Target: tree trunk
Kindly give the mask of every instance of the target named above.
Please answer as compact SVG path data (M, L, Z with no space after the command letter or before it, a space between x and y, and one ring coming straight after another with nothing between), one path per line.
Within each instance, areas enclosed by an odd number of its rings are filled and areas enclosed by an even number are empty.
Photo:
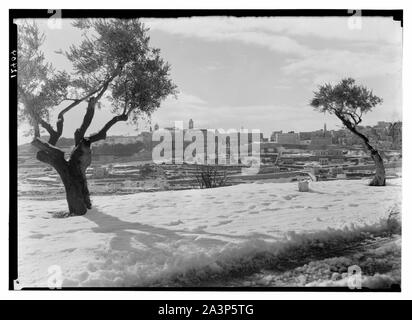
M39 151L37 154L37 159L41 161L49 164L55 168L63 182L65 189L69 212L70 215L84 215L91 206L90 196L87 184L86 174L85 173L87 168L91 162L91 156L90 143L86 140L82 140L73 150L68 161L65 160L64 157L53 157L43 151Z
M358 131L356 127L351 123L343 117L336 113L337 116L350 131L359 137L360 137L371 156L375 164L376 169L374 178L372 180L369 184L371 186L386 186L386 177L385 170L382 158L377 150L370 144L367 136Z
M361 133L357 131L354 132L362 139L372 158L375 164L376 169L375 171L375 175L371 182L368 184L371 186L385 186L386 184L386 177L385 170L382 158L379 153L369 142L368 138L364 135Z
M91 206L89 191L88 191L86 178L82 175L78 175L67 168L65 168L64 173L59 174L62 179L65 188L67 201L70 215L84 215Z
M375 175L369 185L372 186L385 186L386 184L386 179L385 170L382 158L378 152L374 148L372 152L371 150L371 156L375 163L376 169Z

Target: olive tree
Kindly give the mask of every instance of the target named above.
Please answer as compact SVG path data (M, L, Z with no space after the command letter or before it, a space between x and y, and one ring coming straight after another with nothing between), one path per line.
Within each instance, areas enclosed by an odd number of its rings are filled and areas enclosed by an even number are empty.
M358 125L362 122L362 118L364 114L370 111L383 101L380 97L374 95L373 92L364 86L356 84L355 80L351 78L341 80L337 85L326 84L319 86L318 90L314 92L314 98L311 100L310 105L321 112L327 112L337 117L347 129L360 138L369 153L375 164L376 168L375 176L370 183L371 186L384 186L386 183L385 170L382 158L378 151L370 142L368 137L360 131Z
M41 49L44 38L35 24L21 23L18 30L18 88L19 120L29 122L34 139L31 143L38 148L37 159L53 167L58 173L64 185L70 215L83 215L92 207L85 173L87 168L91 163L91 145L96 142L105 138L111 127L122 121L136 123L141 117L150 115L168 95L176 95L176 87L170 77L170 65L161 58L159 49L150 47L148 29L137 19L79 19L72 24L82 30L82 39L79 45L72 45L67 52L60 52L71 62L73 69L70 73L63 71L57 71L46 61ZM84 116L74 133L74 146L68 159L56 145L63 132L65 114L76 108L76 112L84 112ZM113 117L95 133L86 134L95 114L105 106L110 107ZM56 107L66 104L57 115L57 121L53 127L50 118ZM47 142L40 138L40 129L48 131L49 137Z

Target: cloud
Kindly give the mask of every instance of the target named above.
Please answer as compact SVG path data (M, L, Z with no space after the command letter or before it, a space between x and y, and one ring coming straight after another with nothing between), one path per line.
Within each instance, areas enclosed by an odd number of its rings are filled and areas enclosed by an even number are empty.
M153 30L158 30L169 33L189 37L195 37L210 41L216 41L231 40L264 47L274 51L304 55L314 50L298 41L297 37L312 37L326 40L356 42L373 42L383 44L402 44L402 30L399 23L390 18L376 17L360 17L360 29L351 27L355 18L343 18L333 17L329 18L309 17L262 17L258 18L250 17L243 18L229 17L196 17L194 18L162 19L142 19Z
M292 87L291 85L277 84L278 85L274 85L273 88L275 89L284 90L291 89Z
M309 56L299 59L290 60L285 66L280 68L285 74L304 77L308 79L312 79L314 83L323 82L339 78L348 77L360 78L385 76L390 75L400 75L402 71L402 64L400 52L396 55L381 51L378 49L374 52L355 52L347 50L323 50Z
M253 23L247 18L241 19L226 17L210 17L206 18L190 18L168 19L142 19L152 30L157 30L177 35L188 37L195 37L210 41L237 41L246 44L256 45L268 48L271 50L283 53L303 54L310 49L300 44L291 38L280 34L261 32L266 30L259 29L259 24L256 25L259 19L253 19Z
M376 17L334 18L306 17L263 17L259 18L211 17L196 17L194 18L164 19L145 19L146 24L153 30L158 30L179 36L199 38L208 41L236 41L244 44L266 48L281 54L288 54L285 65L279 69L286 75L293 75L304 77L307 83L317 83L324 76L331 78L349 76L360 78L375 76L384 76L401 72L402 30L399 23L390 18ZM353 19L361 19L358 28L353 28Z
M206 104L206 101L199 97L194 95L183 92L182 92L178 94L177 100L182 104L198 105L202 105ZM173 98L169 98L169 100L170 102L170 99L174 99Z
M260 76L271 84L278 97L269 96L256 102L244 99L252 103L237 104L242 101L238 96L247 98L249 93L258 94L263 89L261 80L247 89L240 80L248 69L241 65L231 65L223 56L215 61L207 61L202 70L215 71L212 76L206 78L212 85L227 78L227 74L235 70L239 77L232 77L231 87L238 89L230 91L234 99L223 102L214 98L217 93L199 89L192 85L193 78L188 79L190 86L181 86L181 90L193 90L198 93L202 92L203 96L195 96L184 91L177 100L167 100L159 111L153 115L153 120L166 127L172 125L175 120L184 122L186 128L190 117L195 121L195 127L214 128L238 128L242 126L249 129L258 128L267 133L277 129L302 131L315 129L317 124L323 125L324 120L332 129L341 125L334 117L315 112L307 105L316 84L337 80L349 76L359 79L365 84L380 88L379 92L391 108L382 106L365 118L366 122L377 119L396 118L394 99L386 99L390 90L397 97L400 91L392 90L387 75L400 77L402 56L402 28L390 18L362 18L360 29L350 28L350 20L343 18L264 18L201 17L197 18L162 19L143 19L153 32L159 31L182 46L194 39L205 41L212 51L215 43L226 43L230 45L235 42L257 48L269 49L268 55L260 50L253 51L253 68L259 67L267 68L269 59L277 60L271 75L262 72L255 76ZM284 98L288 92L294 92L294 99ZM210 54L207 48L200 56ZM229 90L224 86L219 86L217 92L224 89ZM240 56L244 48L239 48ZM294 100L297 104L287 103ZM202 85L208 84L205 79ZM181 69L186 66L182 62Z

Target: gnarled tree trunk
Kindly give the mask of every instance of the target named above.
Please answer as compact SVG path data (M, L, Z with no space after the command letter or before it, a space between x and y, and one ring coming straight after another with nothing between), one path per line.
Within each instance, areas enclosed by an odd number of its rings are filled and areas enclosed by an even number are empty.
M382 158L379 153L378 151L373 148L372 147L373 150L371 152L371 156L374 161L376 168L375 176L372 180L369 185L372 186L385 186L386 184L386 179L385 170Z
M364 144L366 148L369 152L375 164L376 169L374 178L372 180L369 184L371 186L386 186L386 175L384 165L382 158L377 150L370 144L368 137L363 134L349 121L339 114L335 113L338 117L349 130L361 139Z
M39 139L39 133L31 143L38 148L37 159L52 166L58 173L64 184L70 215L84 215L91 206L90 195L87 184L86 173L86 169L91 163L91 145L92 143L106 138L107 131L115 124L120 121L127 121L128 117L126 110L121 114L114 117L105 124L101 130L89 137L84 136L94 116L95 106L106 90L114 76L101 87L80 100L77 100L60 112L58 116L58 120L56 124L57 130L54 130L50 125L39 117L40 124L49 132L50 136L48 143ZM75 132L74 136L75 140L75 146L70 156L69 160L65 160L64 152L55 146L63 131L64 113L68 111L87 98L89 98L86 112L81 125ZM96 97L90 96L100 90L99 94Z
M91 163L91 143L101 140L106 138L107 131L116 123L120 121L126 121L133 108L126 112L126 106L123 113L114 117L106 123L100 131L86 138L85 134L91 123L94 116L95 108L96 104L101 98L107 89L111 81L120 73L123 66L119 65L116 71L98 88L89 93L81 99L76 99L58 114L58 119L56 123L56 130L47 122L34 113L32 114L35 124L35 137L32 144L39 149L36 156L38 160L51 165L58 173L64 184L70 215L84 215L91 206L90 195L87 184L86 173L86 169ZM88 106L81 125L74 133L75 146L70 156L69 160L65 160L64 152L55 146L62 134L64 122L64 114L87 99ZM48 142L45 142L40 139L39 125L46 129L50 136Z
M90 200L89 193L87 186L87 181L85 176L79 173L79 168L75 168L71 169L69 164L67 164L62 168L56 168L56 169L60 176L65 187L66 197L70 215L81 215L86 214L87 210L91 208L91 204Z
M377 150L369 143L369 139L364 135L355 129L354 128L354 133L361 138L365 146L370 153L371 157L373 160L375 164L376 169L375 171L375 175L371 182L368 184L371 186L385 186L386 184L386 177L384 165L382 158Z
M91 162L91 154L90 143L84 138L74 149L71 154L69 160L65 160L64 155L62 151L43 142L41 142L42 146L41 150L37 153L37 159L52 166L58 173L64 185L70 215L84 215L91 206L90 195L87 184L86 171ZM35 140L34 144L40 145L40 143Z

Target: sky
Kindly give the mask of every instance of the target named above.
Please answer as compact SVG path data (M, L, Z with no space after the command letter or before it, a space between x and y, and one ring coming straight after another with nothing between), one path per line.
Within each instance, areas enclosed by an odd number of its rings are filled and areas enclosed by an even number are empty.
M314 111L309 105L315 89L326 82L335 83L346 77L352 77L359 83L365 85L383 99L383 103L371 112L365 115L363 124L374 124L378 121L394 121L402 119L402 30L400 23L384 17L335 18L309 17L263 17L259 18L211 17L171 19L141 19L150 30L151 45L160 48L162 57L171 64L171 77L178 87L179 93L177 98L167 98L151 117L151 123L142 120L138 126L119 122L109 131L109 135L135 135L157 123L162 127L172 127L175 121L182 121L187 128L189 119L193 119L196 128L249 129L260 129L267 137L274 130L293 131L309 131L321 129L326 122L328 129L341 129L340 121L330 115ZM65 50L81 41L81 32L71 25L71 20L64 18L60 29L46 20L36 19L41 31L45 33L46 39L42 47L47 61L59 70L72 71L71 66L65 57L56 53L59 49ZM72 137L75 129L80 125L87 105L82 104L66 114L63 136ZM112 116L109 102L105 99L103 108L96 113L88 132L97 132ZM19 144L31 141L31 137L24 137L25 126L20 126L19 131ZM63 108L63 104L55 108L54 116Z

